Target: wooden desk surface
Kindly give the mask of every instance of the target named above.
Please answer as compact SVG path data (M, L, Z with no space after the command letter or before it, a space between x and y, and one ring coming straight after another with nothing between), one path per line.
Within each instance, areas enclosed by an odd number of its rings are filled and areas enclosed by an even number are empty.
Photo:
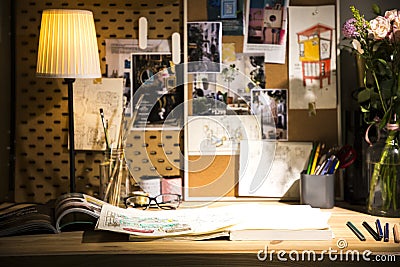
M60 234L6 237L0 238L0 266L48 266L53 262L55 266L90 266L126 264L131 264L137 266L194 266L199 265L228 266L279 266L291 264L298 266L325 266L350 264L364 266L368 263L373 263L378 261L385 261L385 266L399 266L400 260L400 244L394 242L392 232L393 225L400 222L400 218L380 218L381 222L390 222L390 242L375 241L360 224L365 221L373 225L377 217L336 207L324 211L332 213L329 223L335 235L334 240L324 241L234 241L219 240L205 241L167 241L127 242L127 236L109 232L68 232ZM366 241L360 241L345 225L347 221L353 222L366 237ZM345 240L347 247L340 249L337 244L338 240ZM267 251L268 258L264 261L260 260L265 254L259 252ZM308 252L315 252L317 258L313 258ZM292 261L298 254L300 261ZM363 252L365 256L370 262L363 260ZM356 256L355 251L359 252L359 261ZM368 251L372 251L372 255L368 255ZM305 260L300 260L303 254ZM312 260L307 260L310 255Z

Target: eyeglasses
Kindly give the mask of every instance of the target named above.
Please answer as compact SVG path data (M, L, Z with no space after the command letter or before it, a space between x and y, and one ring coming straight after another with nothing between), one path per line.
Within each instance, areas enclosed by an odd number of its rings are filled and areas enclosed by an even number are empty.
M147 209L150 207L156 207L163 209L177 209L179 206L181 202L181 195L175 194L161 194L155 197L151 197L144 195L140 195L130 196L124 199L125 205L128 209L130 207L137 208ZM152 202L153 200L156 204L151 204Z

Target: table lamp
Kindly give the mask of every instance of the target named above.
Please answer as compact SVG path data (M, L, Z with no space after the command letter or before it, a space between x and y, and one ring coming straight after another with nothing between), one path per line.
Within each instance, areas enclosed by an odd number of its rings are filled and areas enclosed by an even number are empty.
M93 15L91 11L83 10L60 9L43 10L42 16L39 40L37 64L36 73L37 77L58 78L64 78L65 82L68 86L69 147L70 167L70 191L75 193L75 160L74 127L73 100L73 84L76 78L99 78L101 75L97 41Z

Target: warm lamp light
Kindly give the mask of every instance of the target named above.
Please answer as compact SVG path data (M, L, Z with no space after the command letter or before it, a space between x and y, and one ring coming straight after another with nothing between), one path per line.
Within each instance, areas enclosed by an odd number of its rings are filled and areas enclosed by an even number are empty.
M96 35L93 15L91 11L83 10L57 9L43 10L40 32L36 73L38 77L57 78L64 78L68 86L68 103L69 125L69 143L70 165L70 191L75 193L75 166L74 133L73 96L73 83L76 78L97 78L101 77L97 40Z

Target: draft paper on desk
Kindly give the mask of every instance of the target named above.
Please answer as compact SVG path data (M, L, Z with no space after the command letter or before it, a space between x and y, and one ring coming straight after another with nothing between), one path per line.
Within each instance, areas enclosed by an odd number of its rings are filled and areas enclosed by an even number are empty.
M132 208L128 209L119 208L108 204L103 205L99 219L96 226L96 229L111 231L151 238L152 237L156 238L181 235L197 235L211 233L221 231L239 222L235 210L229 207L209 208L196 208L172 210L141 210Z
M290 199L299 199L299 182L300 176L306 165L312 146L312 142L278 142L262 140L243 140L240 144L240 154L239 181L238 192L240 196L251 196L270 197Z
M329 228L328 221L330 217L330 212L323 212L317 208L313 208L308 205L264 205L253 203L238 203L214 207L188 208L180 208L177 210L140 210L131 208L127 209L120 208L107 204L103 205L100 216L96 225L96 229L123 233L133 235L139 238L157 238L177 236L189 236L202 235L235 229L286 229L293 230L316 229L325 229Z
M106 146L105 137L105 133L100 114L100 108L103 109L105 120L108 120L108 134L109 144L116 144L122 119L123 103L123 78L102 78L100 82L90 79L77 79L74 85L74 117L75 139L75 150L105 150Z

